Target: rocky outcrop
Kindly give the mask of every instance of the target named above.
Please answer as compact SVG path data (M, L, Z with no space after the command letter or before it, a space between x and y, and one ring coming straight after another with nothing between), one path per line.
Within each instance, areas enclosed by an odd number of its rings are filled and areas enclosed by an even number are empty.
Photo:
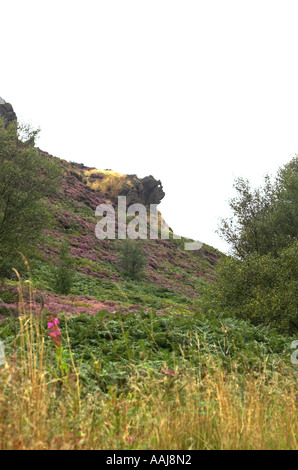
M137 176L128 183L124 183L119 193L120 196L126 196L127 200L127 205L138 203L148 206L151 204L159 204L165 195L162 185L160 180L157 180L151 175L139 180Z
M155 180L155 178L151 175L146 177L141 180L142 182L144 194L144 203L145 205L154 204L159 204L164 197L165 195L162 185L160 180Z
M125 196L126 200L127 206L138 203L148 207L152 204L158 205L165 196L161 181L155 179L152 175L141 178L134 174L129 174L127 175L118 173L111 170L98 170L90 168L88 169L83 169L84 176L86 177L88 185L95 190L99 191L107 197L111 201L116 204L118 196ZM77 169L81 170L78 166Z
M11 104L10 103L6 103L1 97L0 100L0 117L4 119L6 122L8 124L12 122L17 120L17 117L15 113Z

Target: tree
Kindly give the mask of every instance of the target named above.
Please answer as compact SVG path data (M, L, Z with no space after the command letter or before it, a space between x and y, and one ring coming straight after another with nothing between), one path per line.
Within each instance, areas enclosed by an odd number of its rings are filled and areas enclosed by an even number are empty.
M298 332L297 302L298 278L297 266L298 234L298 161L297 156L286 165L280 169L273 183L267 175L264 187L253 190L247 180L237 178L235 186L238 196L229 202L234 214L234 218L221 220L220 232L224 239L231 244L234 257L228 257L223 260L218 270L218 276L206 302L206 306L226 311L246 319L250 319L254 324L264 323L279 328L288 333Z
M122 242L122 255L121 259L122 263L122 269L125 275L135 279L141 276L144 268L147 264L144 252L141 243L141 241L137 240L129 240L129 239Z
M277 247L292 246L293 241L297 240L298 234L298 159L296 155L289 163L279 170L276 180L276 196L274 206L274 223L276 243Z
M69 295L70 291L73 284L74 276L73 262L69 252L69 245L66 243L62 243L60 250L59 263L55 273L55 288L56 292L62 295Z
M248 255L256 253L262 255L270 253L276 256L280 250L290 245L298 237L298 159L296 155L289 163L279 170L277 177L274 182L266 175L264 187L252 189L249 181L242 178L236 179L234 186L237 192L237 196L230 200L230 206L233 212L233 217L228 219L222 219L219 234L231 245L233 254L242 260Z
M238 260L232 257L228 257L219 264L216 282L205 289L205 310L213 309L251 321L254 325L263 324L274 327L291 334L298 332L298 299L297 295L298 287L298 266L297 259L298 241L295 241L291 246L280 251L275 258L270 254L263 255L253 254L242 260Z
M35 141L38 131L32 131L27 127L23 128L14 123L6 127L4 121L0 119L0 255L0 276L9 276L13 267L17 267L18 251L22 252L25 256L30 256L50 218L50 214L46 202L47 198L53 197L57 193L59 186L59 178L61 171L57 163L43 156L35 146Z

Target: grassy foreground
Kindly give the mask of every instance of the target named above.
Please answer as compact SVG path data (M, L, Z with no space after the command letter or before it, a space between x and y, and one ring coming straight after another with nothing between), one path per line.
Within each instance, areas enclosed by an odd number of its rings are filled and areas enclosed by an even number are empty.
M228 364L215 352L207 354L198 335L194 335L191 345L180 347L181 353L169 367L165 359L161 371L155 368L144 354L143 361L127 360L125 385L121 387L116 383L104 387L89 388L83 379L84 359L71 349L71 319L67 328L67 321L60 342L53 343L44 327L45 319L25 310L21 298L13 348L7 356L5 366L0 369L0 449L222 449L297 449L297 396L295 371L280 362L275 368L264 360L262 366L243 368L235 354ZM101 375L100 365L93 359L93 374ZM154 323L148 333L154 343ZM120 328L126 329L121 322ZM113 341L114 348L119 347Z

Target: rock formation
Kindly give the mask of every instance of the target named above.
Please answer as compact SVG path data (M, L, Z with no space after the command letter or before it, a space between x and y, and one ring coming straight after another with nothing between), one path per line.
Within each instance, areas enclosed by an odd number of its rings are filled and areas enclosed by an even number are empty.
M15 113L11 104L10 103L6 103L5 100L0 97L0 118L3 118L6 122L8 124L18 119Z
M165 196L162 185L160 180L156 180L152 175L143 178L139 178L134 174L126 175L117 173L111 170L105 170L87 169L87 171L82 170L87 179L88 183L93 189L98 190L105 194L112 201L116 203L118 196L126 196L126 201L128 206L137 203L143 204L145 206L149 207L150 204L154 204L158 205Z
M151 204L159 204L165 195L162 185L160 180L156 180L153 176L150 175L142 179L135 178L129 183L124 183L120 190L119 195L126 196L127 200L127 206L135 203L140 203L148 207Z

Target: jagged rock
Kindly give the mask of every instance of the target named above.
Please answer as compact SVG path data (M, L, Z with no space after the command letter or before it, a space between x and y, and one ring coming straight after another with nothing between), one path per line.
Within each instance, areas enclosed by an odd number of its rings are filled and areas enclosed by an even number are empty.
M148 206L151 204L159 204L165 195L162 186L161 182L150 175L142 179L135 178L131 180L131 184L124 183L119 192L119 196L126 196L127 200L127 205L138 203Z
M15 113L11 104L10 103L6 103L1 97L0 100L0 117L4 119L6 122L8 124L12 122L17 120L17 117Z
M138 203L148 207L152 204L158 205L165 196L162 185L160 180L156 180L152 175L142 178L138 178L136 174L122 174L109 170L96 170L93 168L85 168L88 170L85 174L89 186L95 190L100 191L114 203L117 204L117 200L118 196L125 196L126 200L127 206Z
M155 178L151 175L141 179L144 193L145 205L154 204L159 204L164 197L165 195L162 185L160 180L155 180Z

